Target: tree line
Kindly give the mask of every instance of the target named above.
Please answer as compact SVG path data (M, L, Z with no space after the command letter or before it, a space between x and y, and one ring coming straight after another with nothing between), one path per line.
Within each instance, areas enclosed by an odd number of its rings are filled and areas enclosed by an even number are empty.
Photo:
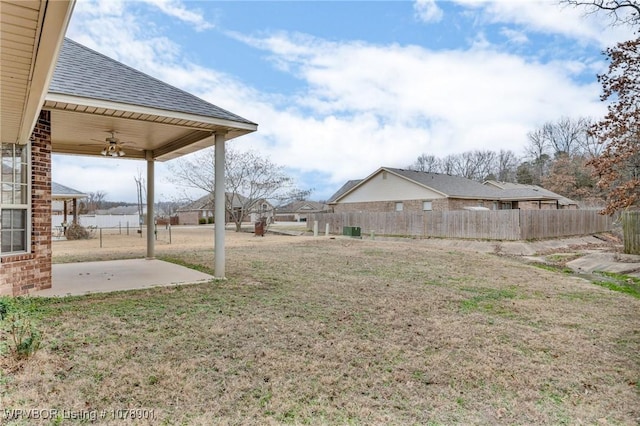
M481 182L488 180L538 185L564 196L580 201L588 205L603 205L603 192L598 188L594 166L589 162L600 156L604 148L592 134L593 121L583 117L574 118L563 117L554 122L548 122L527 134L527 143L524 156L518 157L512 150L474 150L442 157L426 154L419 155L415 162L406 167L413 170L454 175Z

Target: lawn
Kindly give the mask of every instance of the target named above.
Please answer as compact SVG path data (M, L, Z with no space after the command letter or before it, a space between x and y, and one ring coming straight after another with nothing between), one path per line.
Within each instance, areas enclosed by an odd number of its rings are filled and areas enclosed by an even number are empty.
M73 414L98 413L97 423L128 424L433 424L638 424L640 420L640 299L571 276L527 265L514 258L426 247L418 241L380 241L270 236L227 248L227 280L197 285L57 299L27 299L20 303L27 304L44 336L40 350L28 360L18 362L6 354L2 359L0 406L5 409L58 409L57 425L82 423ZM207 247L159 249L159 255L204 269L213 267L213 251ZM153 419L121 420L112 417L153 415ZM23 417L11 424L32 424Z

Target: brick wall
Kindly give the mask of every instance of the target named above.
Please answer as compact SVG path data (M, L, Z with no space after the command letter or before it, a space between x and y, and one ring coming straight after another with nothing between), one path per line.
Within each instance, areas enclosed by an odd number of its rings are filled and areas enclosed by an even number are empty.
M334 213L357 212L394 212L396 201L381 201L377 202L340 203L333 206ZM439 211L461 210L465 207L470 206L479 206L479 200L470 200L460 199L443 198L432 200L432 211ZM423 212L423 200L403 200L403 212ZM484 207L491 209L493 208L493 201L484 201Z
M554 199L554 201L518 201L517 207L524 210L553 210L557 209L557 203Z
M180 225L195 225L199 224L199 219L200 215L198 211L187 211L185 212L178 212L178 221Z
M462 210L466 207L474 207L481 206L493 210L494 208L494 200L459 199L453 198L432 199L432 211L447 211ZM338 203L333 206L333 212L337 213L358 212L395 212L395 201L382 201L378 202ZM514 208L519 208L525 210L553 210L557 209L557 205L556 201L520 201L514 204ZM421 212L423 207L423 200L403 200L403 212ZM498 206L501 206L499 201Z
M50 288L52 283L51 266L51 143L50 111L42 111L33 133L34 140L31 145L31 177L32 181L31 192L31 253L0 257L0 294L23 295L41 289Z

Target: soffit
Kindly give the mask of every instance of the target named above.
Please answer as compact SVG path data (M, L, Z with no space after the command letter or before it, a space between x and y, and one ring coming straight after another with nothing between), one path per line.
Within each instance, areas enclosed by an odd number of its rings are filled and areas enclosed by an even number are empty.
M53 70L63 38L74 4L74 0L63 0L53 1L3 0L0 4L0 79L0 99L1 128L0 135L2 142L19 143L27 143L38 116Z

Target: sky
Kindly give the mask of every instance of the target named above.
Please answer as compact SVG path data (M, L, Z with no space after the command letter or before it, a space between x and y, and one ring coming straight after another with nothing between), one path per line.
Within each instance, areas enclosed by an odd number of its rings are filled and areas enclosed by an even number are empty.
M299 1L78 0L66 36L88 47L259 124L258 131L227 142L227 146L240 151L255 150L283 168L300 189L313 189L310 199L326 200L348 180L364 178L383 166L405 168L423 153L440 157L472 150L510 150L523 157L528 132L562 117L602 117L606 111L596 74L606 72L607 62L601 51L633 36L631 29L612 26L606 15L586 14L585 10L559 5L556 0L483 0ZM147 172L143 161L53 155L53 181L84 192L106 191L108 200L134 202L137 198L134 177ZM170 201L184 197L185 189L171 183L167 163L156 164L156 201ZM203 193L186 190L188 196L194 198Z

